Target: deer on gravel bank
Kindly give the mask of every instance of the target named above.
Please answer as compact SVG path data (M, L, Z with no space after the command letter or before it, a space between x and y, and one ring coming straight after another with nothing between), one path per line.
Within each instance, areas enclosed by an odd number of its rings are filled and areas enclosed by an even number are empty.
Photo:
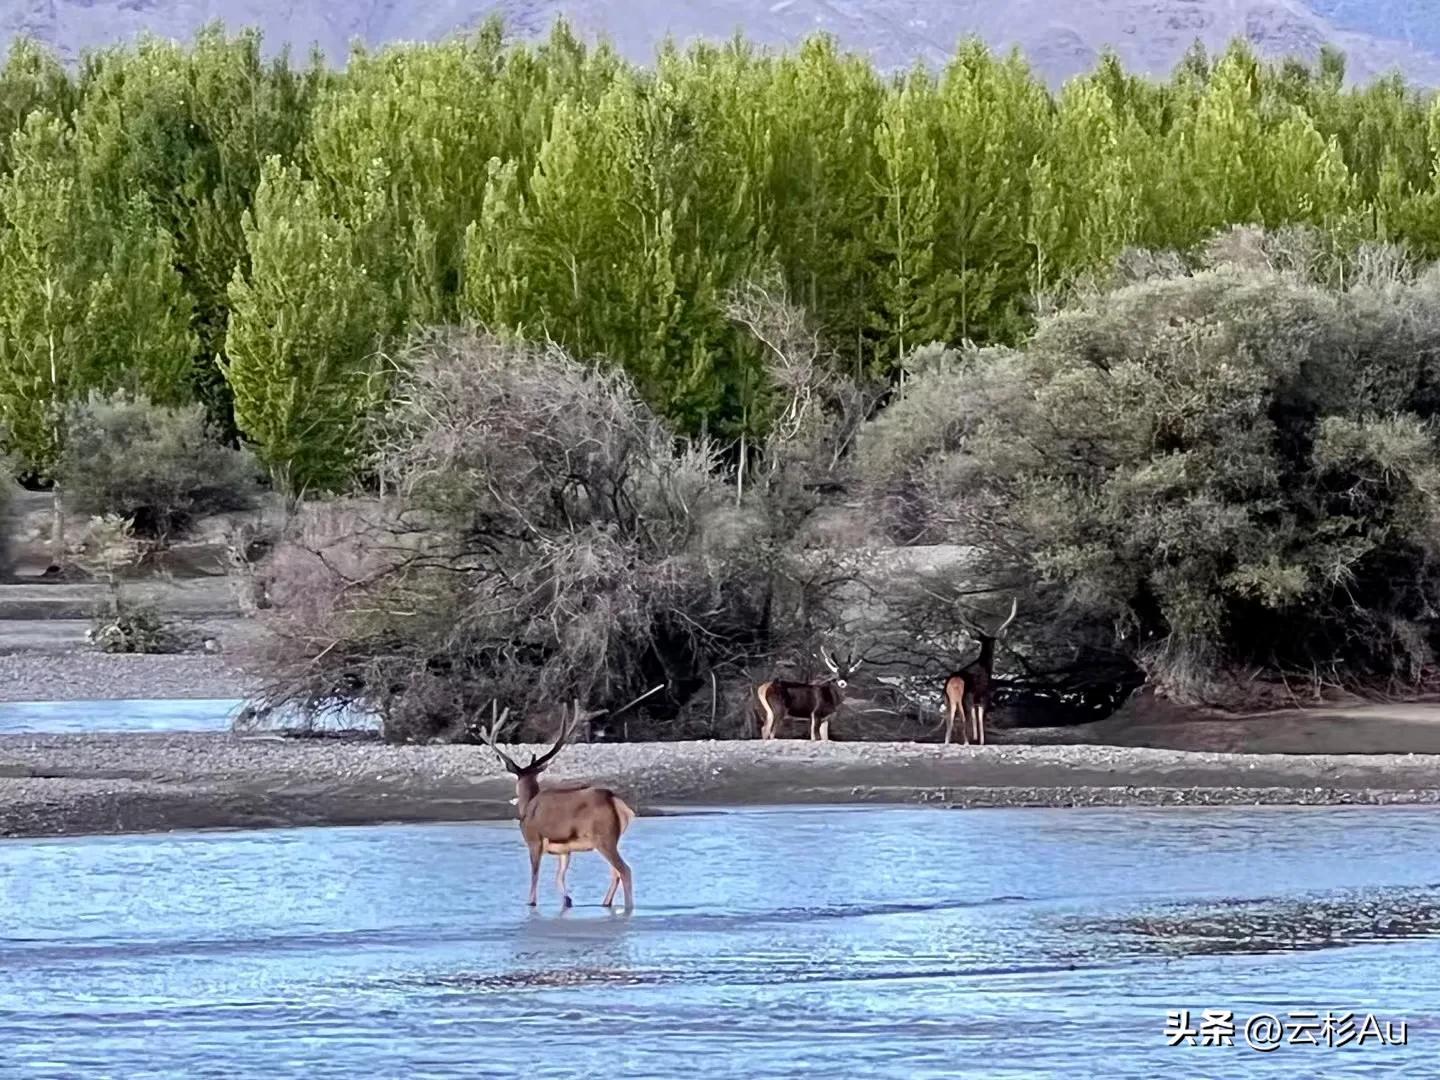
M995 645L1016 617L1019 599L1014 597L1009 615L992 634L987 634L966 619L967 626L981 645L977 659L947 677L943 689L947 717L944 743L952 742L957 714L961 721L963 742L969 746L973 729L976 744L984 745L985 718L991 703Z
M768 680L755 689L763 719L761 739L774 739L778 722L788 717L810 719L810 740L829 740L830 719L838 710L843 701L848 678L864 661L848 658L842 667L826 651L821 649L821 658L832 673L832 678L818 682L806 682L783 680Z
M632 872L619 853L619 840L635 817L635 811L610 789L573 782L540 788L539 777L581 722L579 703L574 702L574 714L568 721L562 716L561 732L549 750L522 766L495 744L498 734L509 714L509 709L494 719L495 706L492 702L492 725L479 734L515 777L517 815L522 835L529 850L531 869L529 906L537 904L540 865L544 854L555 854L559 861L556 879L566 909L573 905L565 880L571 853L597 850L612 868L611 880L602 904L611 907L618 887L623 886L626 912L633 909Z

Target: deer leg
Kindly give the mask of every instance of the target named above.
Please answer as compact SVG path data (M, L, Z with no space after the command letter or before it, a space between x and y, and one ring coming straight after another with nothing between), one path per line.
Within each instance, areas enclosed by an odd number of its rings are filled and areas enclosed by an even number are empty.
M948 745L952 742L955 722L956 702L952 699L947 699L944 743Z
M985 706L977 704L974 709L975 715L976 740L978 745L985 745L985 740L984 724L985 722Z
M830 719L828 716L820 722L820 737L822 741L830 741L830 736L829 732L830 724Z
M529 850L531 866L531 882L528 902L529 906L536 906L538 899L538 883L540 866L543 854L543 847L538 843L529 845Z
M963 744L967 746L971 744L971 737L975 705L972 698L967 702L966 698L962 697L959 706Z
M556 883L563 899L563 906L567 908L571 907L573 902L568 892L565 879L568 869L570 854L561 852L558 856L558 866L556 878Z
M614 897L621 881L618 871L612 865L609 886L602 902L602 906L609 907L613 904Z
M815 741L818 737L817 732L817 719L816 715L812 713L810 717L810 737L811 741Z
M761 686L757 695L763 715L761 730L761 740L773 739L776 721L776 716L768 699L769 685L768 683Z
M632 874L630 869L619 853L618 844L615 840L596 838L596 848L611 866L614 874L619 880L624 889L625 911L633 910ZM613 884L611 894L607 896L607 901L613 901Z

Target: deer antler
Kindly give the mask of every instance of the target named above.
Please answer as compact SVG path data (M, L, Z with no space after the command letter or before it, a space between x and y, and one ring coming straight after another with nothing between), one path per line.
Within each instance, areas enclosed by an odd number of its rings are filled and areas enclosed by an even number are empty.
M522 767L500 749L495 740L509 715L508 707L497 716L498 702L492 698L491 709L492 713L492 721L489 729L479 729L479 734L481 738L496 754L501 760L503 765L512 773L518 775L522 772Z
M563 712L560 732L551 748L538 758L532 754L532 760L526 768L532 770L544 766L560 751L568 738L578 724L580 719L579 701L572 701L573 714L569 721L565 720Z
M999 638L1013 621L1016 617L1018 610L1018 597L1012 597L1012 607L1008 616L1005 620L995 631L992 637Z
M993 633L986 633L981 626L958 609L959 599L955 600L957 604L956 620L974 637L981 639L989 638L998 639L1015 619L1018 609L1018 597L1012 597L1012 607L1010 613Z
M845 660L843 664L836 661L831 653L821 646L820 657L832 673L841 678L848 678L863 662L863 658L859 660L855 659L853 649L847 651Z

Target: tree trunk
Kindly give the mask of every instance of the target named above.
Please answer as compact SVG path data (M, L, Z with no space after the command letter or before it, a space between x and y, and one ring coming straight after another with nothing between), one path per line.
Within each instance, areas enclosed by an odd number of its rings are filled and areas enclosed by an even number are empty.
M62 493L58 480L52 487L51 559L51 565L57 570L63 569L66 555L64 513Z

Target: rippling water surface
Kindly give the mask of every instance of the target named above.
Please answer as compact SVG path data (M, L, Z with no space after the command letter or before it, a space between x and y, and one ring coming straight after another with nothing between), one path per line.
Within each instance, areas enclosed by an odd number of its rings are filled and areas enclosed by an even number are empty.
M0 702L0 734L52 734L162 732L203 732L228 730L242 702L229 699L124 700L41 702Z
M524 906L528 864L514 823L292 830L1 842L0 855L0 1075L22 1077L473 1077L478 1076L915 1077L1435 1075L1440 1025L1440 813L1413 809L968 811L812 808L640 818L623 843L636 874L638 908L629 917L597 908L608 875L597 855L576 856L569 879L578 907L562 914L547 864L538 911ZM1285 1046L1268 1054L1237 1046L1166 1046L1167 1011L1265 1013L1335 1010L1408 1023L1407 1045Z

